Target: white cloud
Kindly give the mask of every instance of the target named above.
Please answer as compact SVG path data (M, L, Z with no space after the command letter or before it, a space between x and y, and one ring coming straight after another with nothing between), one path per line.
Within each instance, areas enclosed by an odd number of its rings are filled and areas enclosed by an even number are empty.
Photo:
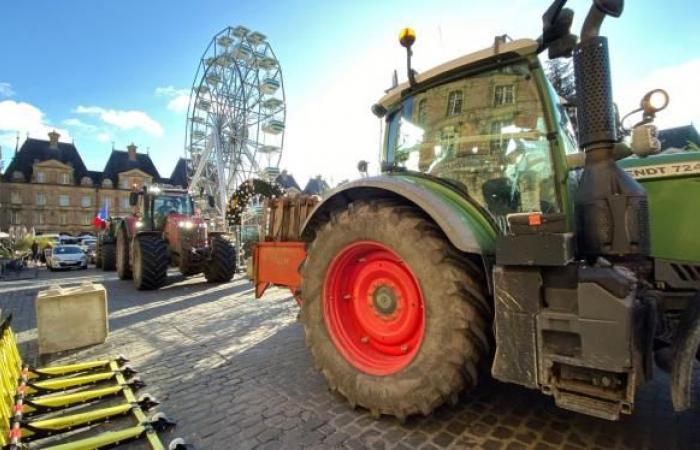
M0 97L10 97L14 96L15 93L10 83L4 82L0 82Z
M63 124L67 126L90 132L94 132L98 129L95 125L88 124L76 118L70 118L63 121Z
M16 141L16 134L20 133L20 140L23 140L27 133L32 137L42 139L48 139L47 135L50 131L55 130L61 135L60 141L67 142L71 141L71 135L66 129L55 127L46 119L44 113L38 108L26 102L18 102L11 100L0 101L0 144L5 148L14 148Z
M101 132L96 135L96 140L103 143L109 142L112 138L111 134L107 132Z
M671 127L686 125L692 123L700 123L700 91L697 86L697 78L700 71L700 59L692 59L677 65L658 69L641 78L637 82L626 85L620 92L618 96L622 115L637 108L642 97L645 93L653 89L660 88L665 90L669 93L670 101L667 109L657 114L657 118L655 122L661 129ZM628 126L634 124L634 118L625 122Z
M154 136L159 137L163 136L164 130L160 124L146 113L142 111L132 110L120 110L108 109L96 106L85 106L79 105L74 111L74 113L92 115L97 116L101 120L106 123L125 130L140 129Z
M157 87L154 92L156 96L168 98L167 108L172 111L179 113L186 112L189 104L189 95L190 91L186 89L179 89L172 86L167 86L165 87Z

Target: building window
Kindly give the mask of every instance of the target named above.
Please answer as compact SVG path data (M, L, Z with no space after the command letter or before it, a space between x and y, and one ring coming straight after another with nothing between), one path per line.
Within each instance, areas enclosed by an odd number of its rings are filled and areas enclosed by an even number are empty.
M59 214L59 221L60 225L66 225L67 223L67 215L66 213L63 213Z
M59 206L65 207L70 206L70 199L68 195L59 195L58 199L59 201Z
M419 101L418 106L417 121L419 125L425 125L427 122L427 99L424 98Z
M129 197L128 196L122 198L122 208L128 210L130 207L129 201Z
M11 194L11 203L14 204L21 204L22 202L22 200L21 195L19 191L12 191Z
M10 211L10 220L11 224L16 225L20 225L21 219L21 213L18 211Z
M40 171L36 173L36 182L39 183L44 183L46 182L46 178L45 173L46 172Z
M44 213L43 213L40 212L35 214L35 225L44 225Z
M89 215L83 215L82 218L82 225L89 225L91 224L91 220Z
M491 125L491 131L490 129L491 139L490 146L492 152L504 151L508 143L508 137L503 133L503 129L508 127L512 125L512 121L494 121Z
M453 155L457 147L458 134L454 127L446 127L441 131L440 138L440 145L443 151L445 151L447 155Z
M90 177L86 176L84 176L81 181L81 185L86 186L92 186L92 180Z
M460 90L456 91L451 91L448 96L447 115L450 116L461 114L462 110L463 100L463 92Z
M500 106L514 103L514 85L502 85L495 87L494 96L494 106Z
M128 179L124 178L123 178L119 180L119 188L122 189L128 189L128 184L129 186Z
M36 205L38 206L42 206L46 205L46 198L45 194L40 192L36 194Z
M113 184L111 179L104 179L103 182L103 187L106 188L112 188L113 186Z
M24 176L22 172L20 171L14 171L12 175L12 180L15 181L24 181Z
M106 209L110 209L112 205L112 199L108 197L107 197L103 199L104 206Z
M84 207L89 207L92 205L91 198L90 196L83 196L81 199L81 206Z

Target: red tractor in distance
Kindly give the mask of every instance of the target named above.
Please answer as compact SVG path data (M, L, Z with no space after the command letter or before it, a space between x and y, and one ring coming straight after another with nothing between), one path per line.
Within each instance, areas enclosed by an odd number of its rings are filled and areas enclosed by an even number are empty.
M208 282L226 282L231 280L235 271L236 250L234 246L225 232L209 231L205 220L194 212L194 204L191 196L186 190L176 189L163 189L156 187L143 188L130 194L130 205L134 208L134 212L121 221L116 232L116 268L120 279L133 279L136 289L145 290L158 289L166 283L168 265L178 267L182 275L192 275L203 272Z

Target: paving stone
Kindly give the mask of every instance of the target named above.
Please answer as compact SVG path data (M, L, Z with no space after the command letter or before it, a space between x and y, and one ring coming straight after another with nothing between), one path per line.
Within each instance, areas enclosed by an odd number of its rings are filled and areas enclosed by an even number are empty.
M329 392L323 377L314 370L310 355L304 344L303 329L297 320L298 308L285 290L272 288L263 300L253 300L251 283L239 278L222 285L208 285L201 276L186 279L171 272L168 286L156 292L136 291L131 282L118 280L114 273L91 271L51 273L40 271L37 280L0 283L0 310L14 313L13 327L27 363L59 361L68 362L126 353L149 386L146 390L162 400L161 409L179 422L171 436L181 436L201 449L301 449L432 448L523 450L663 449L674 450L695 448L700 440L700 412L696 409L680 414L672 413L668 376L658 371L657 379L640 389L634 415L612 423L555 408L551 398L531 390L486 379L473 391L462 395L458 406L438 409L432 417L410 417L404 425L389 417L374 420L365 409L353 410L342 396ZM86 278L103 283L108 290L110 335L105 344L43 358L37 358L34 301L37 292L53 283L78 284ZM129 450L142 447L135 443L122 447ZM695 391L700 393L700 382L695 381Z

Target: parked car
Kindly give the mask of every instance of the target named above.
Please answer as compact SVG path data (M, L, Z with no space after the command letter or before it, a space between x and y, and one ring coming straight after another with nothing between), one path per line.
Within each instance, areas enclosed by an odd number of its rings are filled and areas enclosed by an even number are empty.
M63 245L52 248L50 258L47 263L47 266L50 271L64 269L76 268L83 269L87 269L88 263L88 257L81 247L77 245Z

